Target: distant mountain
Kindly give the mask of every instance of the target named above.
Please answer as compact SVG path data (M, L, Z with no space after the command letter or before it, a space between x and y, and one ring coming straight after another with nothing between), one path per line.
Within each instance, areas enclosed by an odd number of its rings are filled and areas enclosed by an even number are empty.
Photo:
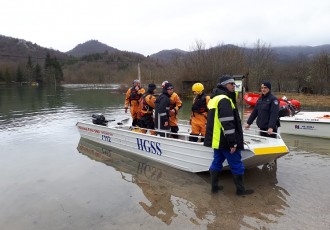
M314 57L322 52L326 52L330 53L330 46L328 43L327 45L315 46L296 46L276 47L271 47L277 57L279 61L291 61L296 59L299 55L303 55L309 59Z
M26 60L29 55L33 59L31 60L40 59L44 59L48 53L52 56L56 56L58 60L59 59L67 59L68 57L66 54L59 51L42 47L34 43L21 39L9 37L2 35L0 35L0 60L7 61L13 61Z
M330 45L323 45L319 46L314 46L316 47L308 46L297 46L275 47L270 47L273 51L276 57L279 62L288 62L298 59L299 55L303 55L309 59L314 57L322 52L326 52L330 53ZM169 62L176 59L181 58L194 51L189 52L178 49L174 49L172 50L163 50L157 53L150 55L151 59L159 60L165 62ZM251 48L242 48L248 53L250 53L255 49ZM230 47L234 47L234 45L224 45L219 48ZM213 47L209 49L216 49L220 47Z
M174 49L170 50L163 50L157 53L150 55L150 59L151 58L155 60L159 60L165 62L169 62L173 60L182 58L189 52L178 49Z
M84 43L78 45L71 50L65 53L55 50L42 47L34 43L21 39L9 37L0 34L0 60L5 61L15 61L25 59L29 56L33 59L44 59L48 52L51 56L55 56L59 59L68 59L70 55L78 57L91 54L108 52L109 54L116 53L122 56L128 55L137 58L143 59L144 55L138 53L126 51L122 51L95 40L90 40ZM317 46L297 46L275 47L271 47L278 60L281 62L286 62L294 60L301 54L308 58L312 58L322 52L326 52L330 53L330 44ZM170 50L163 50L149 56L150 59L163 62L170 62L184 57L191 52L184 51L179 49L174 49ZM254 48L243 48L248 52L252 52Z
M86 55L98 53L102 53L107 52L111 54L112 53L114 53L121 50L119 50L117 49L100 42L97 40L90 40L84 43L80 44L78 44L75 48L65 53L76 57L80 57Z

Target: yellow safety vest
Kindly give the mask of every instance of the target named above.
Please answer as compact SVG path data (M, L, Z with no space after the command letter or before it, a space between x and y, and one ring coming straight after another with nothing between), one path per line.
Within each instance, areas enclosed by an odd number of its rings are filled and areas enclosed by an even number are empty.
M208 110L215 109L214 120L213 127L212 144L212 148L215 149L219 149L219 148L221 133L223 130L222 124L218 118L218 104L220 101L221 100L225 98L229 100L231 103L232 109L234 109L236 108L234 104L230 98L228 96L224 95L220 95L216 96L211 99L210 100L208 104Z

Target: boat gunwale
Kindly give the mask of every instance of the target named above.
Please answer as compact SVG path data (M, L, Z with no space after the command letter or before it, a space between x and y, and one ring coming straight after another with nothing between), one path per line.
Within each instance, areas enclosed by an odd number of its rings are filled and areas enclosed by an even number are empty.
M124 148L120 148L120 145L125 145L125 138L134 138L134 135L141 137L148 137L155 140L160 140L167 145L173 146L173 144L181 149L182 147L188 145L193 147L191 148L186 148L188 151L194 149L194 147L199 146L196 152L197 152L199 148L207 150L209 147L204 146L202 142L193 142L186 140L168 138L152 135L149 133L134 132L130 130L128 125L124 124L120 126L104 126L86 122L77 122L76 125L77 126L82 138L104 145L117 150L149 159L181 170L195 173L209 170L209 165L213 158L213 154L212 148L204 154L192 155L188 155L184 153L171 150L165 150L175 155L187 156L192 159L196 159L197 161L185 160L186 157L180 158L165 155L165 159L156 158L151 155L144 155L135 151L131 151L132 147L128 145ZM276 153L259 155L255 154L254 149L257 149L245 144L248 147L242 150L242 160L250 163L245 167L251 168L271 162L280 157L288 153L289 151L285 153ZM102 133L103 131L108 133L111 137L111 132L116 132L124 138L118 138L119 142L116 143L117 146L109 145L97 135ZM269 145L271 140L268 138L258 135L249 133L244 133L244 135L254 138L266 140L268 139L267 143L260 143L265 145ZM278 133L279 138L278 144L282 144L286 146L283 140ZM260 147L258 143L253 142L253 146ZM189 136L187 133L180 133L178 135ZM258 132L259 130L250 129L251 131ZM229 168L227 164L224 168ZM87 130L91 128L91 131ZM134 143L131 140L130 143ZM274 140L276 139L270 138ZM202 163L207 162L209 163Z
M314 121L298 120L293 116L294 117L282 117L280 118L280 122L289 122L287 123L291 122L304 123L314 123L319 124L317 123L326 124L330 124L330 119L328 120L324 120L324 118L308 118L311 119L319 119L318 121ZM290 118L292 119L287 119ZM323 120L320 120L321 119Z

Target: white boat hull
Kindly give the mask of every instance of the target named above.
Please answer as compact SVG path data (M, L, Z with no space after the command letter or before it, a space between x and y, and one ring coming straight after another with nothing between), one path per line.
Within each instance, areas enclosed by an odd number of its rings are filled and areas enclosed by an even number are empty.
M281 117L280 120L281 125L280 130L281 133L306 136L313 137L330 138L330 112L301 112L291 117Z
M110 127L78 122L76 125L82 137L104 145L130 153L136 154L170 166L182 170L192 172L197 172L208 171L213 159L213 149L205 146L200 142L193 142L187 141L189 133L185 134L181 132L180 135L181 139L166 138L132 131L127 125L117 125ZM246 148L242 153L242 159L246 168L254 167L272 162L284 154L288 153L288 149L282 139L260 137L255 135L245 135ZM228 170L227 161L224 165Z

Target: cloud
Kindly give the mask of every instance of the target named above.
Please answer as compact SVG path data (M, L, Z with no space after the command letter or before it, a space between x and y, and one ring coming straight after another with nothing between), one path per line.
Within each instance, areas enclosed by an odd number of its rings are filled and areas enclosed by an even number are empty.
M24 39L45 47L50 47L65 52L73 48L78 44L93 39L119 49L141 53L147 55L166 49L172 49L177 48L187 50L198 40L204 41L207 46L212 46L224 43L251 46L259 39L274 46L287 45L317 45L328 44L330 40L330 35L327 30L330 20L330 2L325 0L303 1L294 0L288 1L281 0L275 1L253 0L249 1L197 0L168 0L164 1L144 0L137 1L133 0L93 0L70 1L62 0L55 1L45 0L34 0L26 1L13 0L2 3L0 18L3 23L0 29L0 34Z

